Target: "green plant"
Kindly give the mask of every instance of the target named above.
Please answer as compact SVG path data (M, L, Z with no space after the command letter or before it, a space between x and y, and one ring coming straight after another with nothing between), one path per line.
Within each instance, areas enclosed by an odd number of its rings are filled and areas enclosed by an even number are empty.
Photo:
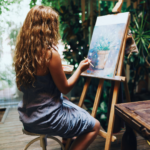
M8 11L9 11L9 10L8 6L14 3L20 3L22 1L20 0L10 0L8 1L4 0L0 0L0 14L2 14L2 10L4 9Z
M2 42L3 40L0 33L0 59L3 51L2 50Z
M31 0L29 6L30 4L30 8L34 7L36 5L37 1L38 0Z
M130 28L134 38L137 46L138 46L140 55L143 56L143 57L146 61L146 62L149 60L146 60L148 57L149 53L149 49L148 46L149 48L150 36L150 28L147 26L150 26L150 21L149 23L147 19L148 15L147 13L145 16L144 12L144 11L138 14L133 15L133 22L131 22ZM144 56L147 55L146 57Z
M150 65L149 63L150 59L149 55L150 51L149 47L150 39L150 22L149 18L150 14L150 10L149 7L144 8L144 3L148 2L147 0L144 1L138 5L137 9L131 9L131 7L130 7L132 22L131 20L130 28L136 43L139 51L139 53L138 55L134 54L129 57L126 56L126 58L125 62L129 64L130 66L130 79L128 85L129 83L129 89L131 96L132 99L134 99L134 93L137 84L142 80L144 80L146 73L147 75L150 71ZM150 3L146 3L148 4Z
M6 66L4 71L1 71L0 76L0 82L6 83L4 87L2 87L2 89L6 88L11 87L14 85L15 80L11 80L15 78L15 72L10 66Z
M66 59L73 65L74 65L76 69L79 63L87 54L89 48L87 39L87 35L84 39L84 30L82 27L82 22L80 18L81 9L77 6L75 5L73 1L71 1L71 6L70 4L71 10L69 7L65 6L64 5L60 6L60 10L56 10L59 12L60 18L61 30L63 31L62 35L62 39L65 43L65 47L66 51L62 54L64 54L64 59Z
M110 44L111 42L107 40L103 37L101 37L97 48L98 48L99 51L103 50L106 51L104 50L109 50L110 48Z
M16 39L20 29L20 26L15 25L15 23L13 22L7 22L7 23L9 26L9 31L8 29L9 37L10 40L8 44L10 45L11 49L11 51L14 51L16 43Z
M0 0L0 16L3 12L2 11L6 12L5 11L5 10L8 11L10 11L9 8L10 5L15 3L19 3L22 1L20 0L10 0L8 1L4 0ZM3 22L7 22L2 18L4 17L0 17L0 23L1 21L0 28L0 58L2 53L3 53L2 45L2 41L3 41L2 35L5 31L5 27L3 23Z

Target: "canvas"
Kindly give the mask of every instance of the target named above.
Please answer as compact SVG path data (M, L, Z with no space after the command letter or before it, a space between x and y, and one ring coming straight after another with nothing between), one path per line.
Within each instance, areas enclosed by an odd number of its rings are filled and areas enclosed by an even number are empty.
M115 15L110 15L99 17L97 19L96 24L94 28L89 51L87 57L90 59L93 66L90 65L89 69L85 71L82 75L87 76L113 78L115 74L117 64L120 51L122 47L122 44L129 17L129 13L128 12L126 13L122 13Z

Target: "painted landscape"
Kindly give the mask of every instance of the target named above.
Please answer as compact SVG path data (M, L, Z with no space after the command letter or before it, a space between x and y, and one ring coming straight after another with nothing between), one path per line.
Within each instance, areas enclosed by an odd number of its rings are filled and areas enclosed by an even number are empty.
M88 58L92 61L91 63L95 66L93 67L90 65L89 69L82 74L87 75L102 77L113 77L114 75L115 70L121 45L123 39L126 26L126 24L125 23L122 23L118 24L113 24L107 25L95 26L92 37L90 47L88 54Z

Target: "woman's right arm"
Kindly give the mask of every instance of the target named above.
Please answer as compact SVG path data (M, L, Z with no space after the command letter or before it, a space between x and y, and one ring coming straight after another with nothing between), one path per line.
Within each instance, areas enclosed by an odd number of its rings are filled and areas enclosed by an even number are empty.
M54 82L61 93L66 94L72 89L79 77L82 72L89 68L90 62L90 60L86 59L80 62L79 66L71 77L67 80L67 79L63 70L59 53L55 50L52 50L52 56L47 65L47 67L48 67L52 77L54 81ZM51 52L48 52L48 55L50 55L49 53Z

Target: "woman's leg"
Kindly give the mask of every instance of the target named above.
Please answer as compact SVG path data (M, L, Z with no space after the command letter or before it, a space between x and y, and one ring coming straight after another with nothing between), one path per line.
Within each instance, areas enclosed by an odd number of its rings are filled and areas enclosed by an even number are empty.
M62 138L62 144L65 145L67 141L67 139L66 138Z
M70 149L71 150L86 150L88 147L94 140L97 136L99 132L100 128L100 124L98 120L97 119L94 127L92 131L88 133L84 134L83 134L78 137L77 138L72 145Z
M65 146L67 142L67 138L62 138L62 144ZM63 99L64 97L66 100L70 100L69 99L67 96L63 95ZM72 140L73 141L77 138L75 137L73 137ZM70 146L72 143L71 141Z

